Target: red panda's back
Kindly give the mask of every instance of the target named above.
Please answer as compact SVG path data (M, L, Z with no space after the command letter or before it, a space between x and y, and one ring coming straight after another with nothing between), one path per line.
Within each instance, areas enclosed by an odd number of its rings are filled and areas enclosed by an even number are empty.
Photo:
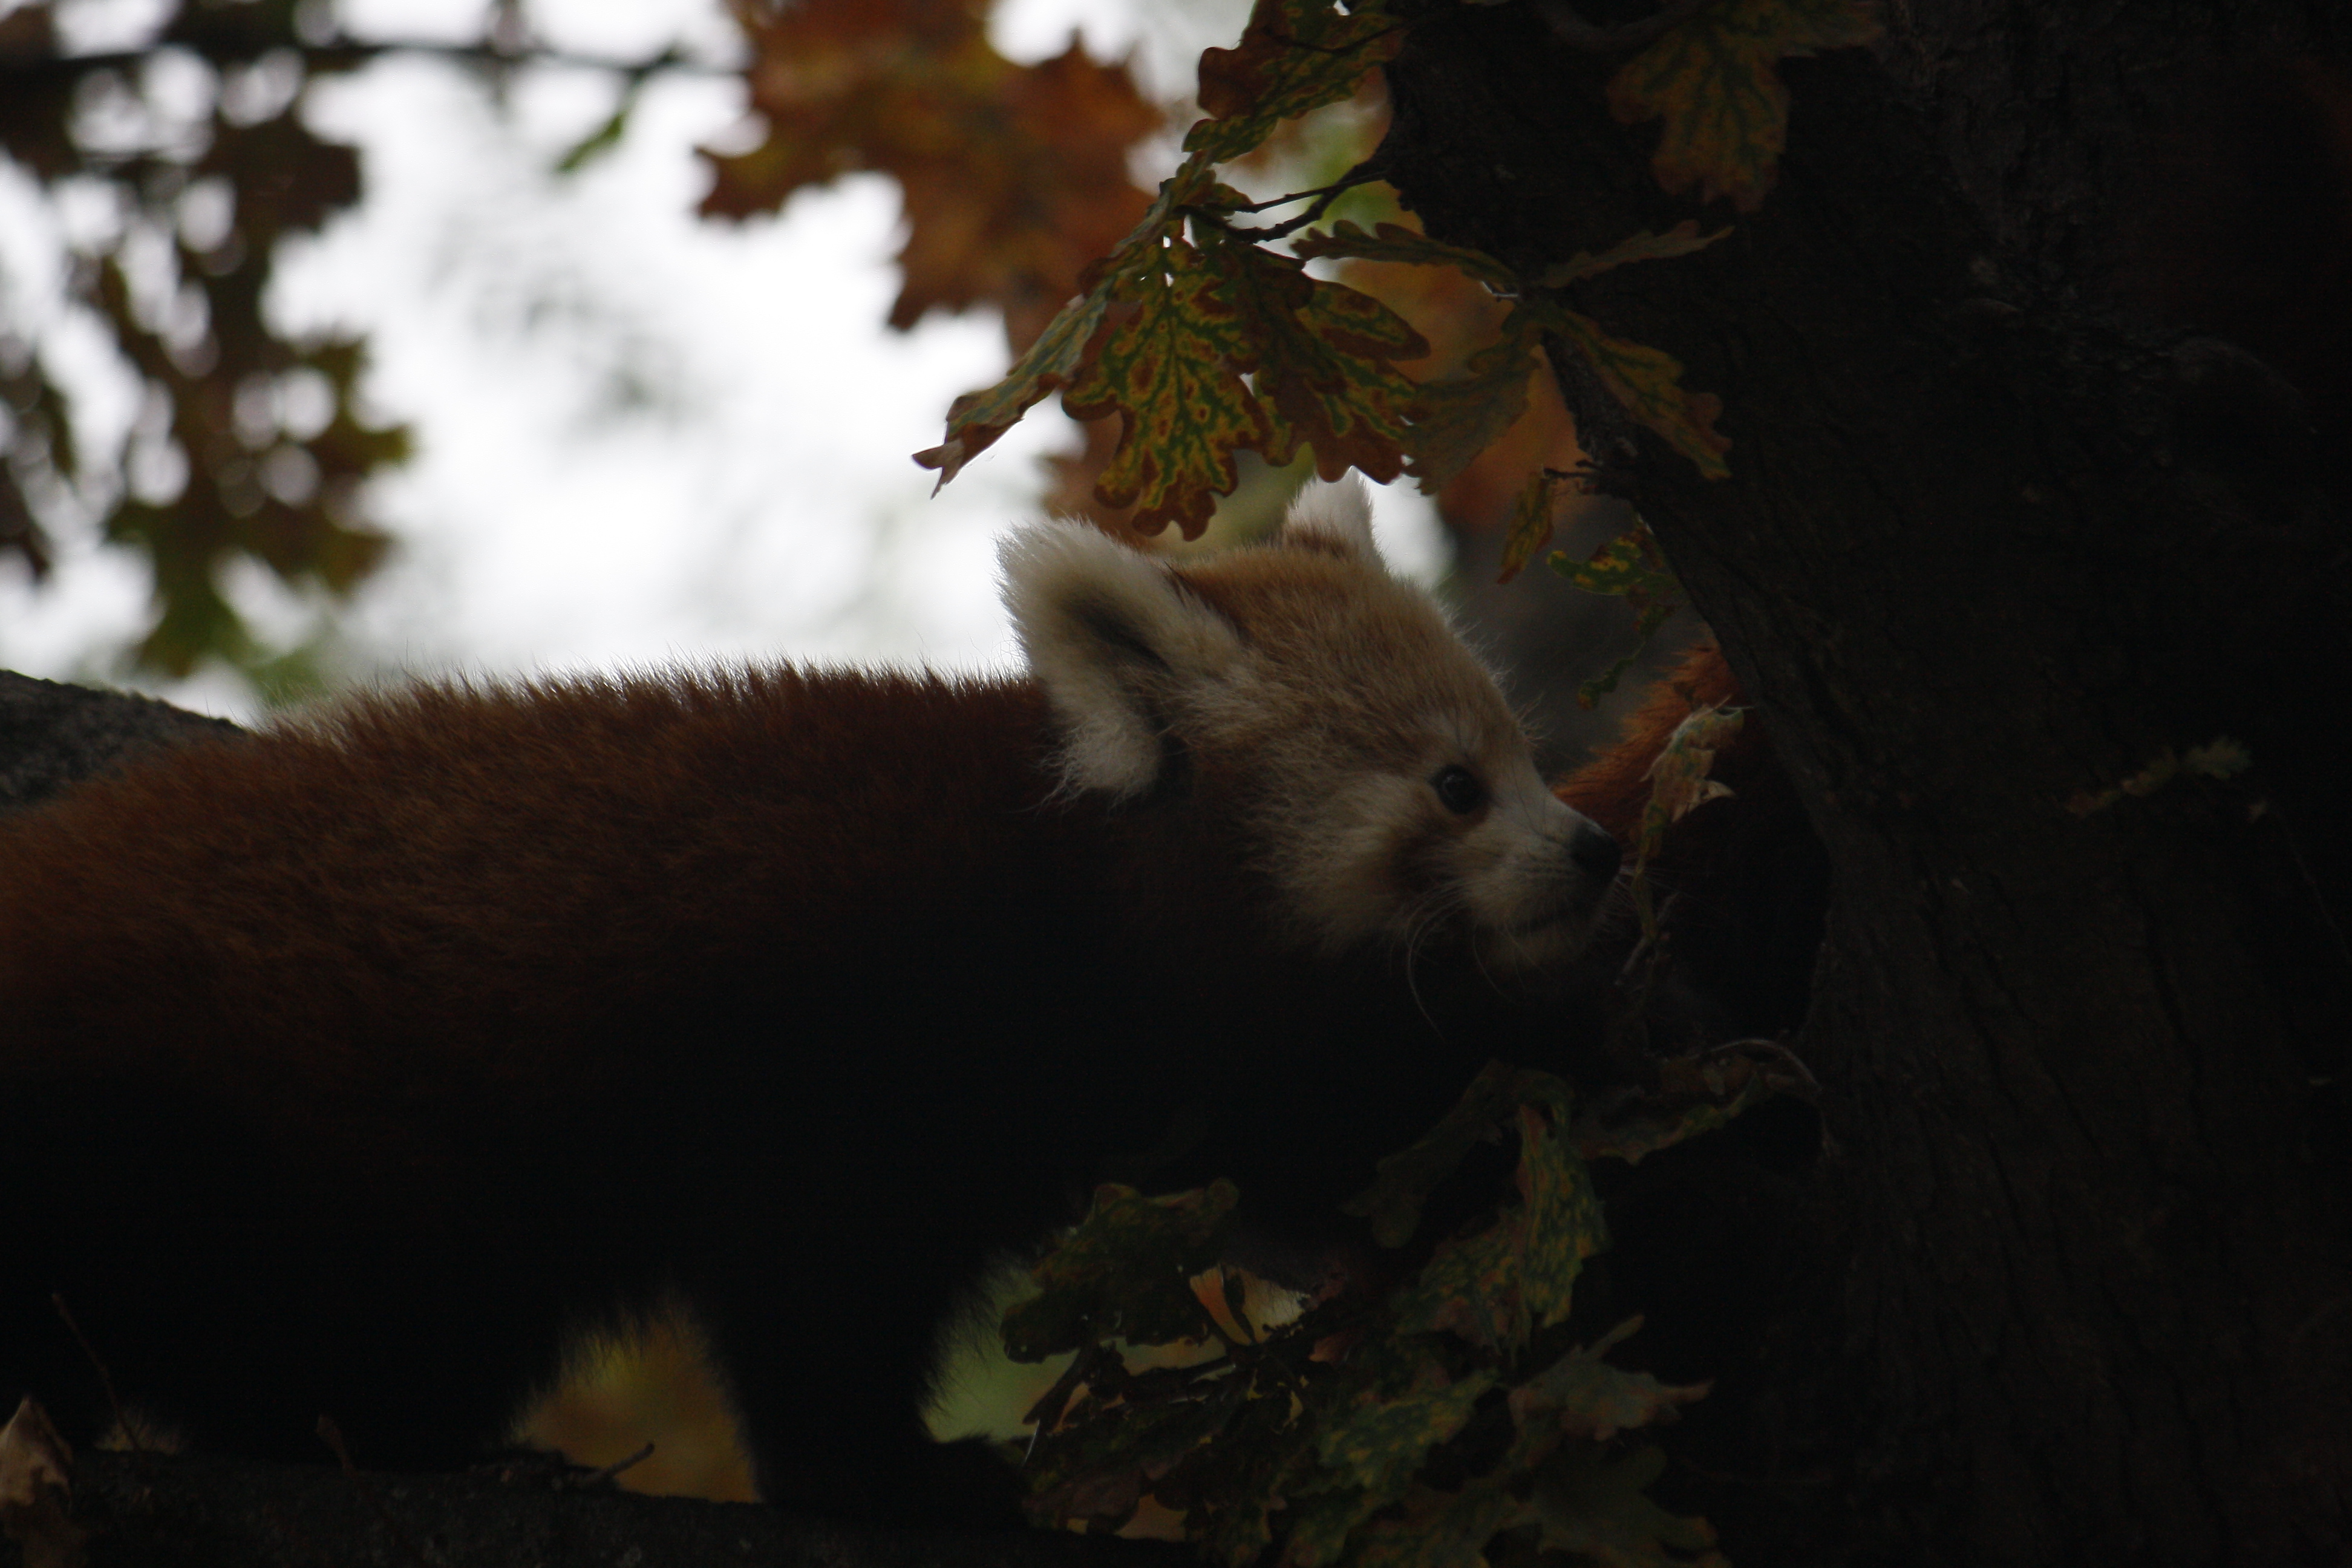
M629 995L761 963L850 962L877 922L909 919L907 867L922 866L932 900L1015 874L1013 838L987 829L1033 813L1044 796L1042 703L1028 687L915 677L772 669L499 690L434 686L361 704L310 725L213 744L84 791L0 832L0 1058L9 1075L107 1070L109 1056L140 1057L142 1067L243 1079L257 1096L308 1102L337 1083L382 1093L387 1073L530 1075L534 1053L576 1050Z

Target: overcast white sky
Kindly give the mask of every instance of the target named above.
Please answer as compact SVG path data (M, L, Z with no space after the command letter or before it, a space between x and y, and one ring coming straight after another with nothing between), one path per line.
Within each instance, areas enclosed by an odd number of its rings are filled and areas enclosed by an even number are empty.
M666 79L647 89L622 148L574 177L554 176L553 161L610 113L616 83L593 70L528 71L502 110L461 72L425 59L394 59L312 90L312 122L362 150L365 205L281 261L274 307L287 326L361 326L373 342L373 401L416 429L417 458L383 481L373 507L401 551L341 617L356 672L525 672L732 656L885 659L965 666L1008 661L1011 647L994 597L992 541L1036 504L1038 455L1068 437L1059 413L1043 406L935 499L908 454L937 442L949 400L1001 374L1005 353L994 317L934 318L905 335L881 325L896 288L897 191L871 175L796 196L780 218L713 226L692 216L703 182L693 151L740 121L740 86L726 78ZM67 538L53 583L35 595L13 567L0 567L0 665L68 679L110 674L96 651L131 642L144 626L145 584L136 567L88 538ZM1184 93L1200 45L1237 37L1247 0L1002 0L994 24L1000 48L1024 58L1057 52L1078 26L1098 56L1134 50L1150 91ZM530 14L544 39L579 52L628 58L680 38L714 61L735 47L715 0L536 0ZM339 0L345 28L363 36L463 37L478 26L479 0ZM253 568L228 584L260 628L294 642L320 612ZM1433 574L1442 552L1418 498L1396 497L1381 516L1391 556ZM99 437L129 423L132 403L84 342L85 422ZM152 0L95 0L78 19L91 45L139 37ZM252 710L241 681L217 674L164 689L177 700L244 717ZM35 222L22 183L0 181L0 226Z

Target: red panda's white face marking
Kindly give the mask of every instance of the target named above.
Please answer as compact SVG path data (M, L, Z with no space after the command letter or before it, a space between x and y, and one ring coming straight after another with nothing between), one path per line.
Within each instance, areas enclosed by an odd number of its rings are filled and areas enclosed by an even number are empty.
M1373 946L1467 946L1496 970L1523 971L1571 956L1582 946L1618 859L1613 842L1543 785L1522 731L1494 682L1424 593L1389 575L1370 541L1368 497L1353 485L1310 487L1275 542L1181 568L1158 562L1079 524L1045 524L1017 534L1003 550L1007 600L1031 664L1062 727L1060 766L1066 789L1128 798L1150 791L1180 752L1203 799L1230 811L1275 894L1276 922L1304 946L1331 953Z

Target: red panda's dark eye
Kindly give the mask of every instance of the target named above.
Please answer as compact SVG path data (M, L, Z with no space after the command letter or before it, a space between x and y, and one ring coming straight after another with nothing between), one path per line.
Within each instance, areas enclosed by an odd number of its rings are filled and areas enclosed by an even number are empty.
M1469 815L1486 802L1486 791L1477 777L1467 769L1459 765L1449 765L1436 772L1430 782L1441 803L1449 810L1458 815Z

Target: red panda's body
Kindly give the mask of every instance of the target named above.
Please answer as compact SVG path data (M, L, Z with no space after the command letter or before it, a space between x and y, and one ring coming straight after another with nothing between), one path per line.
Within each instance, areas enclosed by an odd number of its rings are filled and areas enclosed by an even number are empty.
M771 1500L868 1517L971 1516L915 1415L941 1313L993 1254L1031 1242L1104 1175L1235 1176L1249 1193L1334 1199L1440 1110L1517 1017L1484 971L1536 970L1575 951L1616 861L1613 847L1541 789L1500 698L1418 595L1385 578L1356 517L1297 527L1285 544L1174 573L1090 534L1041 529L1008 552L1009 587L1035 679L777 670L499 690L432 689L363 704L320 724L189 751L0 827L0 1144L16 1217L0 1270L0 1375L57 1406L91 1405L97 1384L48 1305L61 1293L122 1391L218 1447L299 1457L328 1414L367 1463L447 1463L489 1439L572 1329L682 1299L711 1337Z

